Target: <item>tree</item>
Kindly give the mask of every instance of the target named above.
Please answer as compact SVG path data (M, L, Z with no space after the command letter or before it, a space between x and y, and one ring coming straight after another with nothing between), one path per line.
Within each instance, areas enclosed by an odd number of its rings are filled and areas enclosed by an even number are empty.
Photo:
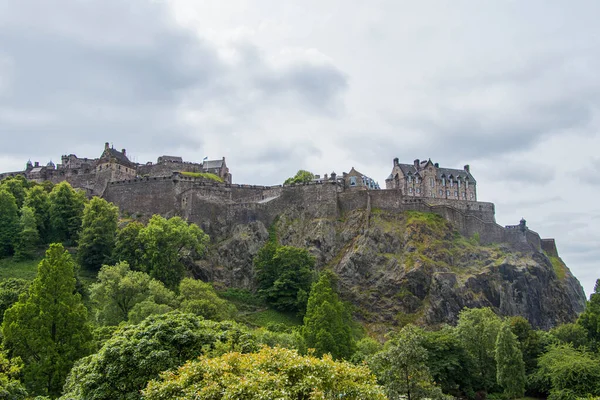
M408 400L414 400L424 398L439 398L443 397L441 390L434 385L427 364L427 351L423 346L423 332L414 325L408 324L396 335L392 336L390 340L386 343L382 352L378 353L370 360L369 364L384 387L389 398L395 399L404 398Z
M537 359L545 350L546 345L543 340L541 331L534 330L526 319L521 316L515 316L508 319L512 332L518 340L519 348L522 352L526 375L534 373L537 368Z
M21 214L19 226L19 233L15 245L15 260L21 260L30 259L34 258L38 245L40 241L34 211L31 207L23 206L21 210Z
M54 186L49 196L50 204L49 215L50 213L50 223L52 232L52 236L55 241L68 244L76 244L81 226L83 211L86 200L84 192L76 191L66 182L62 182Z
M93 284L90 289L90 298L96 309L95 317L98 322L105 325L116 325L123 321L129 320L130 313L136 305L145 301L150 301L155 304L162 304L168 306L171 310L175 305L175 294L164 287L162 283L152 279L148 274L138 271L131 271L126 262L121 262L113 266L103 266L100 270L98 276L98 282ZM143 311L139 310L138 314Z
M184 266L183 261L202 255L209 240L208 236L196 224L189 224L179 217L174 217L167 220L159 215L154 215L145 227L140 230L138 236L142 249L141 262L147 273L152 277L161 281L168 287L172 289L176 288L184 274Z
M31 208L34 210L37 228L40 237L41 243L48 243L50 240L50 202L48 193L41 185L37 185L30 188L27 192L23 205Z
M588 331L584 327L579 324L573 323L567 323L558 326L550 330L550 335L561 343L567 344L571 344L574 348L585 347L588 345Z
M270 261L265 259L264 268L259 264L255 264L257 268L257 278L263 287L259 292L271 306L281 311L296 311L302 315L304 314L308 297L314 274L315 259L307 250L290 246L277 246ZM272 249L265 250L265 255L272 252ZM270 286L267 287L268 282L272 282Z
M112 257L115 241L118 219L118 209L114 204L110 203L105 200L98 197L94 197L85 206L83 213L81 232L79 237L78 258L80 265L91 270L98 270L102 265L110 262Z
M4 189L0 188L0 258L12 255L14 251L14 244L17 238L19 226L18 210L14 196Z
M579 317L577 323L583 327L587 332L587 336L593 347L600 346L600 279L598 279L595 284L594 293L591 294L584 311Z
M27 391L22 385L19 379L22 367L22 363L20 359L9 359L5 352L0 352L0 399L20 400L29 398Z
M90 348L91 332L87 322L87 311L81 300L80 295L75 292L75 264L70 255L61 244L51 244L44 259L39 263L37 275L29 288L28 296L21 296L18 302L6 311L2 327L5 347L12 356L21 357L24 362L24 382L30 391L35 394L56 396L60 393L65 379L75 360L87 354Z
M141 399L140 390L144 388L149 380L157 379L161 372L180 366L186 361L195 358L208 351L212 351L221 343L227 344L226 349L237 348L253 351L257 349L257 345L248 334L245 328L232 322L217 322L204 320L200 317L175 311L165 315L149 317L139 324L126 326L117 331L102 347L97 353L79 360L70 373L64 388L63 399L93 399L97 400L128 399Z
M294 177L291 177L285 180L284 184L293 184L306 183L311 182L314 178L315 180L315 175L312 173L308 171L304 170L299 170Z
M475 372L474 390L482 389L488 391L493 388L496 383L496 371L495 352L496 342L501 323L499 317L495 315L491 309L487 308L482 308L478 309L464 309L460 312L457 327L457 333L462 342L463 346L473 358L475 365Z
M504 389L504 393L510 398L519 398L523 396L525 389L525 367L521 351L519 348L516 336L512 333L511 328L509 323L503 323L498 335L496 343L495 357L497 369L497 383Z
M144 226L142 223L136 221L128 223L124 228L118 230L116 237L113 259L118 262L123 261L127 262L133 270L141 270L142 268L139 261L142 255L143 250L139 238L139 232Z
M545 354L540 357L539 362L539 369L536 374L538 380L546 383L546 388L549 389L549 399L569 399L593 397L600 396L600 362L593 356L589 353L574 349L571 345L568 344L552 345Z
M345 358L349 360L356 348L350 325L352 322L350 314L345 306L339 299L333 288L334 276L331 271L324 271L318 281L312 285L306 311L302 332L308 347L314 349L317 356L329 353L335 359Z
M184 278L179 285L180 301L180 309L184 312L199 315L207 319L218 320L230 319L234 316L236 309L234 305L225 300L218 297L211 284L189 278Z
M376 383L375 378L366 366L356 366L346 362L337 362L328 356L319 359L312 356L300 356L296 351L280 348L265 347L257 353L243 354L232 352L214 358L204 357L187 363L176 371L164 373L160 380L151 381L143 392L144 398L149 400L170 398L177 399L257 399L278 399L285 400L308 399L333 399L337 398L382 400L386 398L382 389Z
M454 328L446 326L441 329L436 331L424 331L422 344L427 351L428 356L427 361L427 365L434 381L440 386L444 393L451 394L461 398L463 393L471 397L473 393L472 386L472 376L474 372L474 362L463 346Z
M26 190L29 186L28 182L22 175L18 175L15 177L10 177L6 178L0 182L0 187L5 189L15 197L16 204L19 209L22 207L26 194Z
M0 323L3 320L5 311L18 301L20 294L27 292L27 290L30 282L23 279L14 278L5 279L0 282Z

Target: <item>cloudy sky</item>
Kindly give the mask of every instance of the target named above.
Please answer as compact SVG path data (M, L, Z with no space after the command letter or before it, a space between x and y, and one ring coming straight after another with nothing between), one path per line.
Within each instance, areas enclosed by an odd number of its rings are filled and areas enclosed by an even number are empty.
M340 0L268 1L130 0L0 0L0 171L21 170L28 159L45 163L71 152L83 157L99 157L106 140L138 162L154 160L162 154L181 155L188 161L226 157L236 183L278 184L301 168L320 174L347 171L353 167L384 184L395 156L403 162L430 158L444 166L461 168L468 163L478 182L479 200L495 202L499 224L516 224L522 216L543 237L556 237L560 253L589 294L600 275L600 135L599 131L600 71L600 4L597 0L568 2L560 0L445 0L348 2Z

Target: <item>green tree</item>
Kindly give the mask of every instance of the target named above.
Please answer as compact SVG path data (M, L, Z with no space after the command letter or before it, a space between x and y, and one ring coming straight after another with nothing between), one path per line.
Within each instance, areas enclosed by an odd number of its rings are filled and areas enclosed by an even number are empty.
M14 196L4 189L0 188L0 258L12 255L14 251L14 244L17 239L19 228L19 223L18 210Z
M545 382L550 395L548 398L552 400L565 399L574 399L600 396L600 362L590 353L574 349L571 345L568 344L552 345L547 352L540 357L539 362L539 369L536 374L539 381Z
M588 339L594 348L600 345L600 279L598 279L595 284L594 293L591 294L584 311L579 317L577 323L583 327L587 332Z
M423 346L423 331L409 323L399 333L391 337L385 345L383 351L378 353L370 360L369 364L384 387L389 398L396 399L405 398L409 400L415 400L425 398L443 398L440 388L435 386L427 365L427 351Z
M306 183L311 182L314 178L315 180L315 175L312 173L308 171L304 170L299 170L294 177L291 177L285 180L284 184L293 184Z
M22 368L22 363L20 359L9 359L5 352L0 352L0 399L20 400L29 398L27 391L20 382L19 378Z
M278 246L275 251L272 260L265 263L269 265L265 270L257 263L257 271L258 279L265 287L268 281L272 281L272 284L268 287L259 291L268 304L281 311L296 311L303 316L305 311L308 296L315 272L314 273L315 259L307 250L290 246ZM267 273L270 277L264 277Z
M427 365L434 381L440 386L444 393L452 394L457 397L462 397L462 394L467 394L470 398L473 393L472 386L472 376L474 373L474 365L472 357L467 353L453 327L446 326L441 329L436 331L423 331L423 345L427 351L428 356Z
M504 389L504 393L510 398L519 398L523 396L525 389L525 367L521 351L518 344L517 337L513 334L509 323L503 323L497 336L495 355L497 370L497 383Z
M280 348L271 348L265 347L257 353L243 354L232 352L214 358L202 357L187 363L176 371L164 373L160 380L150 382L143 393L145 399L196 399L200 400L237 399L278 399L285 400L308 399L361 399L382 400L386 398L382 389L376 383L375 378L366 366L358 366L345 362L337 362L326 355L322 360L311 356L300 356L296 351Z
M199 315L207 319L218 320L230 319L235 315L236 309L234 305L223 299L219 298L211 284L189 278L184 278L179 285L180 301L180 309L184 312Z
M196 224L189 224L179 217L174 217L167 220L159 215L154 215L146 226L139 231L138 238L143 249L142 253L141 262L147 273L152 277L161 281L169 288L175 289L183 277L185 272L184 261L202 255L209 240L208 236Z
M28 182L23 176L19 175L15 177L10 177L6 178L0 182L0 189L4 188L15 197L16 204L19 209L22 207L24 200L26 196L26 190L30 187Z
M355 351L355 342L350 327L352 320L347 308L340 300L333 287L335 277L331 271L324 271L317 282L312 285L308 302L302 330L307 346L315 349L316 355L331 354L334 359L344 358L349 359Z
M517 338L519 344L519 348L522 352L526 375L532 374L537 368L537 359L545 350L546 344L541 336L545 333L533 329L528 321L523 316L515 316L508 319L512 331Z
M139 263L139 259L141 258L143 251L139 238L139 232L145 227L142 223L135 221L129 223L123 228L118 230L116 238L113 259L118 262L123 261L127 262L133 270L140 270L143 268Z
M81 232L79 237L78 256L79 263L84 267L93 270L98 270L101 266L110 262L112 257L117 229L118 217L118 209L114 204L110 203L105 200L98 197L93 197L85 206L83 213Z
M38 232L42 243L48 243L50 240L50 202L48 193L41 185L37 185L30 188L27 192L23 205L31 208L34 210Z
M26 292L28 288L30 282L23 279L14 278L5 279L0 282L0 323L3 320L5 311L18 301L20 295Z
M175 311L168 314L149 317L138 325L131 325L121 328L107 341L97 353L79 360L71 371L64 387L63 399L93 399L97 400L130 399L141 399L140 390L144 388L149 380L157 379L160 373L181 365L187 360L193 359L206 352L211 352L221 343L228 344L223 348L246 348L250 351L256 350L257 346L244 328L232 322L217 322L204 320L200 317Z
M98 273L98 282L93 284L90 288L90 298L96 309L95 318L102 325L116 325L123 321L129 320L131 312L137 304L147 301L152 303L165 305L172 309L176 304L175 294L164 287L162 283L151 278L148 274L138 271L131 271L126 262L121 262L113 266L103 266ZM145 303L145 309L147 310L149 304ZM138 309L137 314L144 312Z
M38 266L37 276L29 288L28 295L20 297L19 301L6 311L2 327L5 347L12 356L21 357L24 362L24 383L33 394L56 396L60 393L65 379L74 362L89 352L91 340L91 332L87 322L87 312L79 294L75 293L75 265L69 253L59 244L52 244L46 253L45 257Z
M54 186L49 196L50 204L49 215L50 213L50 223L52 232L52 236L55 241L61 242L67 244L76 244L81 226L83 211L86 200L84 192L74 190L67 182L62 182Z
M21 210L21 214L19 228L19 233L15 245L15 259L20 260L33 259L40 241L34 211L31 207L23 206Z
M585 347L588 345L588 341L587 330L582 326L578 324L574 323L567 323L558 326L550 330L550 335L561 343L567 344L571 344L574 348Z
M502 323L498 316L489 308L481 308L479 309L464 309L460 312L457 327L457 333L462 342L463 346L472 357L475 363L474 390L482 389L488 391L493 388L496 383L496 373L495 350L497 337Z

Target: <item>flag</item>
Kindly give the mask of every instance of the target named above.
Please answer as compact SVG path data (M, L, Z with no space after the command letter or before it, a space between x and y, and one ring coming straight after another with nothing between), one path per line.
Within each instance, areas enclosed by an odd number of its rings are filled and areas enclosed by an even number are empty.
M204 161L208 160L208 157L204 157L203 160Z

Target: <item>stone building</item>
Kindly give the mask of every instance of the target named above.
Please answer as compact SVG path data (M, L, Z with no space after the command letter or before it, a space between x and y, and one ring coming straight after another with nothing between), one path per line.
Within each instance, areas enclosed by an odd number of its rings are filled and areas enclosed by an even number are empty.
M477 201L476 184L476 180L471 176L469 165L465 165L463 169L441 168L438 163L433 163L430 159L426 161L414 160L413 164L400 164L398 158L395 158L393 162L393 168L391 173L386 180L386 189L398 189L403 196L410 197L437 199L445 199L465 201Z
M349 173L343 173L344 187L347 188L355 188L376 189L374 190L380 189L379 184L373 179L359 172L352 167Z

